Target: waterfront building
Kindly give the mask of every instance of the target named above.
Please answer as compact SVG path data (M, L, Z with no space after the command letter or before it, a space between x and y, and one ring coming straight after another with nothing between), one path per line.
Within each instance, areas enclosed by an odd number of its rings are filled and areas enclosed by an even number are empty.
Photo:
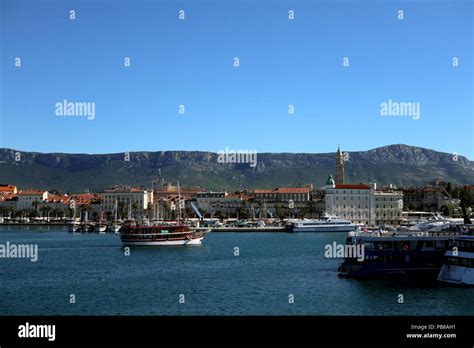
M311 191L310 187L281 187L273 189L254 190L252 193L254 197L253 209L255 212L257 217L274 217L278 216L280 218L299 216L302 211L307 208L311 199L310 195Z
M8 193L4 194L0 194L0 217L2 216L4 217L11 216L13 212L15 212L17 208L18 200L18 196L15 194Z
M47 200L49 195L48 191L38 190L20 190L18 193L17 210L33 211L37 212L42 203Z
M153 191L134 187L115 187L104 191L103 196L103 209L105 214L109 214L113 216L115 207L118 209L118 215L127 218L130 210L132 217L140 219L145 217L147 209L152 205L153 199Z
M325 199L325 206L328 213L343 219L347 219L353 222L370 226L374 226L387 225L396 226L400 225L402 221L403 199L403 192L392 189L385 189L377 190L377 185L374 183L369 185L363 184L336 184L330 175L324 188L326 192Z
M375 217L374 216L375 221L371 221L374 225L379 226L383 225L398 226L402 224L403 219L402 215L403 207L403 192L392 189L383 189L379 190L374 190L373 192L371 205L375 207L373 210Z
M190 199L194 199L199 193L203 191L202 188L196 187L180 187L179 192L178 191L178 187L171 185L171 183L166 184L168 185L157 187L153 190L154 194L154 200L156 201L162 198L169 199L174 197L178 197L178 194L181 198L186 200Z
M69 196L65 199L63 197L59 198L62 202L63 206L67 209L68 215L78 217L85 218L85 214L87 213L87 220L96 220L100 219L102 214L104 214L104 219L106 213L104 208L102 204L103 200L103 196L99 194L87 193L82 193Z
M416 210L439 211L443 205L450 203L455 203L450 195L446 190L444 186L440 185L428 185L423 188L415 187L403 188L404 199L404 206L408 209L412 210Z
M255 201L262 201L268 203L276 203L289 204L290 201L292 201L296 204L305 203L310 199L310 187L296 188L291 188L282 187L271 190L253 190Z
M219 191L215 192L211 191L205 192L199 192L196 196L195 200L198 208L202 213L214 215L215 213L220 212L226 215L232 215L237 214L237 210L241 207L243 198L243 194L231 194L225 191Z
M342 219L346 219L358 224L372 225L372 220L373 214L371 204L372 190L370 186L363 184L337 184L330 175L325 186L325 202L326 212L331 215L335 215Z

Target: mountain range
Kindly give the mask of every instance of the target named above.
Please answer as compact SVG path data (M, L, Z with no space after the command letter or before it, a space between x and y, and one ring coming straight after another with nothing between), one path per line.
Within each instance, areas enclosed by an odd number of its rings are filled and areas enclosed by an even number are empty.
M26 152L12 149L0 148L0 183L13 184L21 188L37 188L67 192L83 192L87 189L94 192L99 192L112 185L126 185L151 187L161 169L162 176L168 181L187 186L198 186L210 190L228 190L298 186L311 183L318 187L324 185L329 175L335 173L335 153L257 153L257 166L252 166L247 163L231 164L218 162L218 154L209 152L189 151L174 151L140 152L105 154L78 154ZM407 145L397 144L373 149L366 151L344 152L345 166L345 178L348 183L364 183L375 182L380 185L392 184L396 186L420 186L433 181L447 181L458 184L474 184L474 163L465 157Z

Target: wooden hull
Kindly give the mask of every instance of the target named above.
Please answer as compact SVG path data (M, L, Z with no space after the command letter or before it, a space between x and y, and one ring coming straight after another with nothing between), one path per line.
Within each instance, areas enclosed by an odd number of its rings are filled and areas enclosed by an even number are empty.
M126 226L120 230L120 237L123 244L129 246L173 246L196 245L200 245L204 237L202 233L192 230L185 226Z
M156 240L141 241L135 240L126 240L122 239L122 242L124 246L173 246L196 245L201 245L202 243L203 237L197 237L199 238L195 238L188 240L189 239L183 240L168 240L164 241Z

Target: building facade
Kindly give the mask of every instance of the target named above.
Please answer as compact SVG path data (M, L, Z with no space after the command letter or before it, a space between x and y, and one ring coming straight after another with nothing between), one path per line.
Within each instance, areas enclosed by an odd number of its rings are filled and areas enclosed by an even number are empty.
M372 190L368 185L360 184L336 184L331 177L326 186L325 203L327 213L331 214L343 219L347 219L359 224L372 225L372 220L373 214L371 204Z
M202 213L209 214L212 216L216 213L219 212L230 215L232 214L236 214L242 203L242 194L230 194L224 191L215 192L211 191L206 192L199 192L196 196L196 203L198 208Z
M394 190L377 190L375 183L370 185L360 184L336 184L330 176L325 187L325 206L327 212L340 218L349 220L355 223L362 224L369 226L379 226L384 225L397 226L402 223L403 197L403 192Z
M385 190L375 190L372 195L373 200L371 205L375 208L373 209L374 215L374 221L372 221L373 225L377 226L386 225L394 226L398 226L402 224L403 198L403 192L389 189Z
M146 216L147 210L153 203L153 192L142 188L122 187L120 188L114 188L103 191L103 209L105 214L114 214L116 209L119 217L126 218L128 217L129 213L135 218L140 219Z
M17 210L33 211L37 211L43 202L47 201L48 197L48 192L40 190L20 190L18 193Z

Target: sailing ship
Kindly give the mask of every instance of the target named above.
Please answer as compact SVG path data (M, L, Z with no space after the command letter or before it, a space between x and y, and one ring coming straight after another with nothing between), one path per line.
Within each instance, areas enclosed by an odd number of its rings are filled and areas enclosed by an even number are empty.
M176 224L162 222L158 222L153 224L139 224L132 220L130 212L129 213L129 222L124 225L120 231L120 238L124 246L172 246L195 245L200 245L204 238L205 232L197 230L183 224L181 217L181 211L184 207L184 200L181 199L179 185L178 181L178 192L179 212L178 219Z

